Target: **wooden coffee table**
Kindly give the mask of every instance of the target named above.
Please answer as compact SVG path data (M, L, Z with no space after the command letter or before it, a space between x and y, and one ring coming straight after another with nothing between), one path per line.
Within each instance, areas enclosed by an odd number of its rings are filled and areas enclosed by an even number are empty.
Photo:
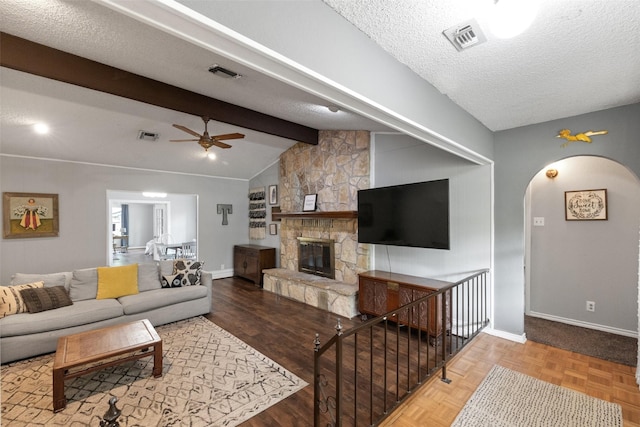
M139 321L88 331L59 338L53 368L53 407L54 413L66 408L66 399L64 393L64 382L69 379L84 375L91 372L120 364L124 362L150 356L154 357L153 377L162 377L162 341L149 320L145 319ZM71 368L76 368L88 364L92 366L71 372ZM126 354L130 354L125 357L117 357Z

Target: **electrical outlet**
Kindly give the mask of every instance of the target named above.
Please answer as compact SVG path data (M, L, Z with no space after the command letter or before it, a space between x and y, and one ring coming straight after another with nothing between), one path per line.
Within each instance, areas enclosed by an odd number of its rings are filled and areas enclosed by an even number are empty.
M586 310L591 312L595 312L595 302L593 301L586 301Z
M533 220L533 225L536 226L544 226L544 217L534 217Z
M225 265L223 264L222 263L220 269L223 270L225 269Z

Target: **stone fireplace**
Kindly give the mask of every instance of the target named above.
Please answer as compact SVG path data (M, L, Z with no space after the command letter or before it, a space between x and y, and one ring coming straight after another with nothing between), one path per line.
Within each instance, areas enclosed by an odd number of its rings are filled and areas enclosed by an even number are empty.
M265 289L347 317L358 315L357 304L358 274L369 269L369 245L359 244L357 240L357 191L370 188L369 171L370 155L369 151L370 135L368 131L319 131L319 145L298 143L281 155L279 183L280 208L283 215L280 230L280 269L265 270ZM317 212L302 212L304 197L309 194L317 194ZM302 255L299 243L308 241L325 242L320 248L307 249L315 255ZM324 254L333 250L333 267L327 267ZM309 269L322 271L322 275L299 269L300 261ZM324 270L334 270L333 276L324 274ZM320 251L323 259L319 262L316 251Z
M305 273L312 274L332 279L335 279L335 260L334 241L331 239L319 239L298 237L298 271Z

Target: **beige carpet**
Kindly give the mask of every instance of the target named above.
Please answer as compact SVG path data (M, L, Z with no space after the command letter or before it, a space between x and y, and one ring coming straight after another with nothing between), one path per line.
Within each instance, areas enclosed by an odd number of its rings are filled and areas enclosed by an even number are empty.
M119 421L121 426L234 426L248 419L306 386L305 382L276 363L205 318L197 317L155 328L163 340L163 377L154 379L151 373L153 362L151 357L109 368L70 380L65 385L65 395L68 402L65 410L54 414L52 410L52 376L53 354L38 357L2 366L2 409L1 420L3 426L98 426L109 406L108 401L113 395L118 398L117 407L123 411Z
M466 404L452 425L454 427L588 427L622 427L622 410L619 405L591 397L581 393L533 378L497 365L492 369Z

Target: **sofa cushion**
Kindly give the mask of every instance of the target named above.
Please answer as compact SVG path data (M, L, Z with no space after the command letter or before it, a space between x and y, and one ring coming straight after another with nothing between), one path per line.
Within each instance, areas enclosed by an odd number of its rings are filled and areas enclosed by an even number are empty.
M44 282L44 287L65 286L68 290L68 284L67 273L61 273L39 274L33 274L17 273L12 276L11 285L17 285L31 283L40 281Z
M7 286L0 286L0 317L4 318L4 317L20 313L25 313L27 310L22 297L20 291L25 289L42 288L44 287L44 282L41 281L33 283Z
M0 319L0 336L4 337L39 333L51 331L93 323L118 317L123 315L123 309L121 304L115 299L111 299L99 300L94 299L88 300L76 301L71 305L52 310L35 313L23 313Z
M97 293L97 283L98 281L97 268L89 268L85 269L74 270L72 273L72 278L70 286L70 296L73 301L79 301L83 300L96 299Z
M19 292L29 313L35 313L71 305L72 302L64 286L56 286L54 287L48 287L32 289L24 289Z
M178 303L202 298L207 296L207 288L204 286L188 286L177 288L152 290L136 295L125 296L118 299L122 306L126 315L136 314L154 309L172 305Z
M181 286L192 286L201 284L201 270L204 263L194 260L178 259L174 261L174 265L173 274L183 274L183 278L181 280Z
M154 264L138 264L138 288L139 292L143 292L147 291L161 288L158 264L152 263Z
M138 294L138 264L130 264L130 265L111 267L97 267L98 278L97 293L96 299L102 299L117 298L122 296Z

